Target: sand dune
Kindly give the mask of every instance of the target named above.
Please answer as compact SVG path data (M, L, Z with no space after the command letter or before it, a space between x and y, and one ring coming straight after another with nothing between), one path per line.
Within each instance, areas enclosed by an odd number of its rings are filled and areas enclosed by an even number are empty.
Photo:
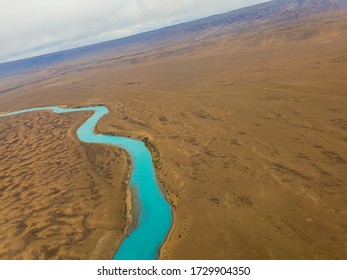
M106 146L81 144L75 136L75 130L89 114L83 113L59 115L48 112L40 112L0 118L0 133L1 137L0 158L1 189L0 198L1 202L0 259L68 259L111 258L122 237L125 224L125 209L123 201L125 197L125 186L121 183L127 168L125 154L117 149Z

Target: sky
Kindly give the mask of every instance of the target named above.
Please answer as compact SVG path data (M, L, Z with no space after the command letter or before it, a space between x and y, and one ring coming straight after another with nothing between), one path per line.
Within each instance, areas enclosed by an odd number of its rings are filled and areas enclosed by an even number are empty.
M267 1L265 0L28 0L0 0L0 63L39 55L52 52L110 40L166 26L232 10Z

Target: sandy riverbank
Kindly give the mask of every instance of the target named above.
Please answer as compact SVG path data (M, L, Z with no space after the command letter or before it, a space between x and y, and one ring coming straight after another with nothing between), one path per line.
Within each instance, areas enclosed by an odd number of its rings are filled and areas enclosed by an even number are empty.
M100 134L119 136L130 138L135 140L142 141L150 152L152 157L152 162L155 169L156 177L157 180L162 193L165 198L170 204L173 210L176 206L175 201L177 199L170 192L170 188L166 184L164 178L165 175L161 172L161 168L160 153L153 142L147 136L125 133L121 133L117 134L108 132L101 132L103 125L98 123L95 129L95 133ZM128 158L128 167L130 171L126 174L128 188L127 189L126 207L127 209L127 224L124 233L124 237L128 235L137 225L136 224L137 217L140 210L136 205L136 195L133 190L129 184L129 180L131 172L132 165L130 156ZM174 211L172 211L173 221L169 234L160 249L158 258L162 260L162 248L167 242L167 240L175 224L174 217Z

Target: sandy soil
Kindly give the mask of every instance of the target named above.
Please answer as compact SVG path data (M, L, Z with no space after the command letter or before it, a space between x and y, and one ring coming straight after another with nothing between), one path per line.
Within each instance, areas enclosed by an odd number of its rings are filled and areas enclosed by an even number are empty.
M292 21L261 25L255 30L245 30L242 34L220 31L192 41L190 48L179 45L152 53L135 55L131 60L108 60L112 55L108 54L104 60L82 61L75 68L72 63L22 77L13 77L2 80L2 88L14 88L0 95L0 112L35 106L105 104L112 110L97 126L98 131L140 138L147 137L158 153L156 159L158 175L166 195L174 208L174 225L167 241L162 248L161 259L347 259L347 178L346 174L347 148L347 79L347 42L346 9ZM113 167L112 172L119 172L119 179L124 171L124 156L119 169ZM38 80L44 76L46 80L17 87L27 81ZM125 206L111 204L121 213ZM91 205L83 211L96 212ZM25 256L13 253L12 257L20 258ZM85 164L86 158L80 158L80 164ZM14 244L12 235L7 244ZM73 257L64 253L60 257ZM9 134L6 141L13 141ZM2 162L1 168L8 168ZM0 120L5 124L10 120Z
M85 259L94 258L107 259L112 257L123 236L123 232L126 221L124 203L117 203L125 200L125 191L126 185L122 184L127 168L125 153L110 146L93 145L81 143L75 136L75 129L91 114L85 113L63 114L55 114L47 112L40 112L0 118L0 172L1 176L0 201L0 259Z

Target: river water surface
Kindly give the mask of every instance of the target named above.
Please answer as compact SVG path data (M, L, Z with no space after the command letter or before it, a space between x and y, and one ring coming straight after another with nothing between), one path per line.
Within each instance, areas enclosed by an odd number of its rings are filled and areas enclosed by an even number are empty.
M91 143L110 144L125 149L132 159L132 171L130 181L130 186L136 198L136 208L140 208L137 217L136 228L128 234L121 244L114 256L113 259L138 260L142 259L147 260L158 258L160 248L167 236L172 224L172 210L170 205L166 200L157 181L151 155L149 151L143 142L124 137L99 134L94 134L94 129L97 123L104 115L108 113L108 108L104 106L87 107L77 108L63 108L55 107L49 107L35 108L18 111L5 114L0 114L1 117L29 112L44 110L50 110L56 113L65 113L85 111L94 111L94 114L78 128L77 133L78 138L84 142Z

